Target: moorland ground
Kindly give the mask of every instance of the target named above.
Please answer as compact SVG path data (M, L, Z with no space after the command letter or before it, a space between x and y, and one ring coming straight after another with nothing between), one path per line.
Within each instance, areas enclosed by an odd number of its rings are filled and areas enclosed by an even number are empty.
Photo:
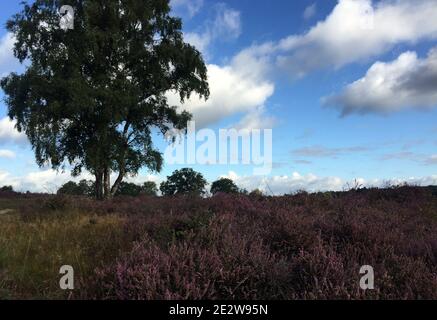
M207 199L192 197L121 197L103 202L81 197L38 195L3 192L0 196L0 299L307 299L437 299L437 188L400 187L398 188L353 190L348 192L306 193L277 197L220 194ZM62 265L72 265L75 273L75 290L64 291L59 288L59 270ZM375 273L375 290L362 290L359 285L360 275L359 270L362 265L372 265Z

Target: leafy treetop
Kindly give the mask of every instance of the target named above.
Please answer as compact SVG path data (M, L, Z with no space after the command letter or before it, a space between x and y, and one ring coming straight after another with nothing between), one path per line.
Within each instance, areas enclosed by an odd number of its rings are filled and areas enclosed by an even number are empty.
M205 193L205 187L207 183L202 174L197 172L190 168L185 168L180 170L176 170L171 176L167 177L167 181L160 184L160 189L163 195L169 196L173 195L182 194L201 195Z
M36 0L29 4L23 1L23 10L7 21L7 28L16 38L14 54L22 62L27 62L24 74L12 73L0 81L5 94L9 117L17 121L17 130L25 132L35 152L37 162L40 166L50 164L55 170L71 164L73 175L79 175L84 168L95 176L95 192L98 198L113 197L125 176L137 174L141 167L146 167L152 171L160 171L163 163L162 154L152 145L152 129L164 134L173 128L184 129L191 115L168 104L166 94L170 91L177 92L182 102L195 92L205 99L209 96L206 67L199 51L183 41L181 20L170 15L169 0ZM61 30L59 23L60 19L59 10L63 4L71 5L75 10L73 30ZM117 180L111 185L111 172L118 172Z
M211 188L211 192L212 194L223 193L239 193L240 191L238 187L236 185L231 179L226 178L222 178L218 180L213 182Z

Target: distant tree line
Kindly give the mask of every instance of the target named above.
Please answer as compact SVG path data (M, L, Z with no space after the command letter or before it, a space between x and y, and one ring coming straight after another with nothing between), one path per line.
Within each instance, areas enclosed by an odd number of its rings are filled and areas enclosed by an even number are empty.
M208 183L201 173L197 172L190 168L185 168L174 171L172 175L168 176L166 181L161 183L159 189L163 196L185 195L204 196L207 192L207 188ZM122 182L115 195L118 196L132 196L147 195L156 196L158 193L158 187L155 182L149 181L140 185L126 182ZM78 183L71 181L67 182L58 190L57 194L69 195L86 196L95 197L95 185L93 181L86 180L82 180ZM240 189L231 179L225 178L220 178L212 183L210 191L212 195L220 193L237 194L249 194L245 189ZM262 195L261 191L257 189L249 193L252 195Z
M141 185L133 184L135 183L122 182L115 195L118 196L130 196L149 195L156 196L158 191L156 183L151 181L148 181ZM71 181L66 183L58 190L57 194L64 195L69 195L86 196L95 197L95 182L88 180L82 180L78 183Z

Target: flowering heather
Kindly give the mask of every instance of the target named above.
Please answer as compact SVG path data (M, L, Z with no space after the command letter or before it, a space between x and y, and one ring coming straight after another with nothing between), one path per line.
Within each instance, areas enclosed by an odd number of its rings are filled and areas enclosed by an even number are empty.
M183 197L161 198L156 197L118 198L104 203L86 199L49 197L33 203L31 198L20 210L22 227L26 232L28 224L40 223L54 237L50 230L69 212L79 215L82 227L73 229L81 234L67 239L73 247L67 255L74 257L76 250L80 250L81 266L77 266L77 289L67 298L86 299L437 299L437 196L432 188L402 187L384 190L374 189L336 193L300 194L278 197L269 197L219 194L211 198ZM9 296L23 296L22 291L30 288L20 287L19 276L8 270L8 261L0 256L0 263L5 271L1 274L7 281L0 280ZM375 273L375 290L361 290L359 283L361 276L359 270L362 265L372 265ZM62 296L53 289L49 290L41 285L25 296ZM41 257L36 254L27 258L28 268L35 269ZM59 251L56 255L57 262L62 260L64 253ZM37 279L43 279L44 273L39 271ZM40 249L48 243L38 243ZM6 222L0 228L7 228ZM32 211L37 217L32 218Z
M437 299L437 198L427 189L405 187L396 189L352 191L348 193L300 194L294 196L255 198L238 195L219 195L210 199L187 201L183 198L138 200L134 203L126 201L122 207L129 216L125 229L127 233L135 233L137 239L131 251L123 254L111 265L96 269L92 287L99 289L89 292L91 298L104 299ZM375 289L365 291L359 288L359 270L361 265L372 265L375 271Z

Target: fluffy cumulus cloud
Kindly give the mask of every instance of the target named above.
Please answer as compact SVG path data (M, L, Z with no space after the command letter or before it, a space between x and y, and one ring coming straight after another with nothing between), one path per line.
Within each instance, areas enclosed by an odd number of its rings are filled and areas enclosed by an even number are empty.
M24 133L19 133L15 128L16 121L12 121L7 117L4 118L0 119L0 144L13 144L24 145L28 142L27 138Z
M303 175L294 171L291 175L262 177L252 176L240 176L232 171L222 177L232 179L239 187L250 191L258 189L269 195L278 195L289 194L297 191L304 190L309 192L328 191L340 191L349 189L355 185L359 185L365 187L383 187L391 185L400 185L406 183L413 185L426 186L437 184L437 175L425 177L412 177L405 179L375 180L366 180L362 178L358 178L350 181L345 180L338 177L320 177L313 174Z
M267 79L267 67L262 59L258 59L252 56L246 56L246 52L242 52L233 58L229 65L224 66L220 66L213 64L208 65L208 79L210 87L210 98L206 101L194 95L181 106L179 98L175 93L168 93L169 104L177 105L193 114L196 125L199 128L208 126L230 116L241 113L246 114L253 112L260 114L260 110L264 110L262 107L270 96L274 94L274 84ZM254 120L246 117L246 124Z
M300 190L315 191L341 190L345 183L339 177L319 177L313 174L303 175L295 172L290 175L264 177L258 176L240 176L234 172L230 171L227 175L221 176L223 177L231 179L241 188L251 191L257 189L263 191L263 193L271 195L278 195L296 192Z
M18 70L20 65L18 60L14 56L13 52L13 48L15 41L15 37L11 33L7 33L0 38L0 78L1 78L14 71Z
M406 52L400 55L396 60L387 63L381 62L377 62L372 65L364 77L346 86L340 94L334 95L321 100L326 105L330 105L339 108L343 115L354 113L383 113L385 114L398 111L405 109L428 109L437 106L437 47L430 50L426 58L420 59L415 52Z
M208 64L208 79L210 86L211 96L207 102L195 96L185 103L181 108L189 111L193 114L198 127L203 127L221 120L224 118L240 112L246 112L252 109L259 110L268 97L273 94L273 85L269 82L261 78L261 63L258 61L252 61L254 65L255 69L249 73L245 68L239 56L237 55L229 65L221 66L213 64ZM214 18L207 20L199 32L186 32L184 35L184 40L193 45L208 58L210 56L209 47L216 41L227 41L237 39L241 33L241 23L240 12L228 7L226 4L219 3L214 6ZM168 95L170 103L174 105L180 105L177 94L169 93Z
M242 30L241 23L241 17L240 12L229 7L223 3L217 3L214 8L214 18L208 19L199 31L188 32L184 33L184 37L185 41L195 46L196 48L207 56L211 55L208 48L215 41L228 41L237 39L241 34Z
M357 0L339 0L330 14L323 20L314 25L305 33L291 35L280 40L253 47L252 51L258 53L262 51L272 59L281 70L285 70L295 78L302 77L313 71L329 68L339 68L351 63L366 61L388 51L398 44L412 44L422 40L433 40L437 38L437 19L436 0L407 0L385 1ZM308 9L308 17L312 10Z
M16 176L8 172L4 171L0 171L0 185L9 185L13 186L14 190L21 191L44 192L48 192L53 193L64 183L69 180L66 174L58 174L54 171L50 170L41 171L30 173L22 177Z

